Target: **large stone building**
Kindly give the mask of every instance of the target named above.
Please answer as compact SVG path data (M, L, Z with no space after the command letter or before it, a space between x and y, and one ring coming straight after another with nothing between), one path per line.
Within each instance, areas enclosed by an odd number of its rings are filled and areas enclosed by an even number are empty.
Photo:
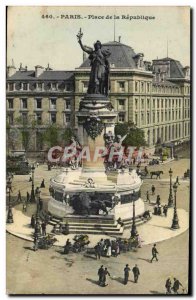
M109 97L118 115L116 122L123 122L132 121L140 128L144 130L147 144L151 147L157 143L157 141L164 143L173 141L186 140L190 138L190 67L183 67L179 61L169 58L157 59L152 62L145 61L143 53L135 53L132 48L119 42L110 42L102 45L111 51L110 62L110 90ZM50 67L44 68L40 66L36 66L34 70L29 71L21 65L18 71L14 66L7 67L7 121L9 124L9 128L20 128L16 121L19 117L23 120L32 118L35 122L35 131L32 137L32 149L37 150L43 147L39 137L40 133L51 123L55 123L60 127L71 127L77 129L77 121L75 114L79 107L80 100L87 91L90 68L90 61L86 58L84 53L81 66L72 71L54 71ZM21 142L17 138L17 144L12 146L20 150L24 148Z

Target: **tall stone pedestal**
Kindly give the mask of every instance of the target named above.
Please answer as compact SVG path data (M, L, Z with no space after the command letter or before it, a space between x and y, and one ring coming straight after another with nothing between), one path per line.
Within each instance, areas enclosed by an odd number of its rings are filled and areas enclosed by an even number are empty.
M114 134L114 120L117 114L113 109L110 101L105 96L101 95L93 94L95 95L87 95L81 100L80 105L79 112L77 113L78 123L78 137L80 142L83 146L84 151L83 153L83 157L86 156L82 161L82 177L91 177L102 178L106 177L105 172L105 168L103 162L103 157L101 157L100 152L104 150L105 146L104 139L104 134L110 131Z

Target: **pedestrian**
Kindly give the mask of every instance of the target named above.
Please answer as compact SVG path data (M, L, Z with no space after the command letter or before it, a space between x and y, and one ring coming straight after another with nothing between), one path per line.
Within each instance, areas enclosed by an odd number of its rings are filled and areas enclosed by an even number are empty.
M155 195L155 186L153 184L151 188L152 194L153 195Z
M35 191L35 195L38 195L39 193L39 187L36 187Z
M176 184L180 185L179 180L179 176L177 176L176 180Z
M32 182L32 177L30 175L29 182Z
M126 267L124 269L124 285L126 285L128 281L130 269L128 264L126 264Z
M158 252L156 248L156 244L155 243L152 249L152 255L151 264L154 258L156 259L157 262L158 260L157 256Z
M43 201L40 197L39 199L39 206L40 212L43 208Z
M34 237L34 251L37 251L38 249L38 238L36 234Z
M140 273L139 269L136 263L135 267L133 267L132 271L134 275L134 282L137 283Z
M166 290L166 294L171 294L171 289L172 283L170 278L169 277L166 281L165 286Z
M178 279L174 278L173 288L172 286L172 288L175 294L178 294L178 289L179 291L180 286L182 286L182 285Z
M99 279L98 284L101 285L101 281L103 277L104 270L103 265L98 269L98 273Z
M27 212L27 205L25 201L23 204L23 212Z
M107 269L108 268L105 268L102 275L101 282L101 286L105 287L106 286L109 284L106 284L107 275L111 276L110 275L110 274Z
M163 208L163 212L165 216L166 218L167 216L168 206L166 205L165 204Z
M45 188L45 185L44 178L41 183L40 188Z
M35 215L33 214L31 218L31 227L34 228L35 228Z
M50 196L52 196L53 192L53 189L51 185L50 184L49 189Z
M100 243L96 243L98 244L94 247L95 251L96 259L100 259L101 257L101 247Z
M70 247L71 245L71 243L68 238L64 247L64 254L69 254Z
M20 202L22 201L21 193L20 190L18 192L17 201Z
M46 223L43 221L41 225L42 231L42 235L45 236L46 234Z
M39 166L39 162L37 162L36 166L37 164L37 169Z
M27 192L27 203L31 202L30 201L30 195L28 191Z
M107 251L106 255L107 257L111 257L111 253L112 255L111 250L111 244L110 240L108 240Z
M160 195L157 195L156 205L157 203L158 207L161 203Z
M150 198L149 191L147 191L146 194L146 201L150 203Z

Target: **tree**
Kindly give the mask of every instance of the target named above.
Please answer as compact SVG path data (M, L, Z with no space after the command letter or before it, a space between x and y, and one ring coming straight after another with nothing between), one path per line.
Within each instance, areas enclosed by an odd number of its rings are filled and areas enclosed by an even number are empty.
M50 147L58 146L59 142L59 130L60 130L58 126L59 125L53 124L52 124L48 126L43 134L43 139L46 144Z
M143 130L138 128L131 122L128 122L124 123L120 123L116 124L115 129L115 135L121 135L122 137L127 134L127 135L123 143L124 146L134 146L138 148L142 146L146 146L146 144L144 132Z
M33 115L29 115L29 116L25 118L23 117L19 117L15 119L15 124L18 125L21 135L22 144L26 152L27 151L29 150L32 139L33 131L34 133L35 129L36 122Z
M62 140L64 145L67 146L70 144L70 140L73 135L75 138L75 135L72 129L70 128L65 128L62 133L61 136Z

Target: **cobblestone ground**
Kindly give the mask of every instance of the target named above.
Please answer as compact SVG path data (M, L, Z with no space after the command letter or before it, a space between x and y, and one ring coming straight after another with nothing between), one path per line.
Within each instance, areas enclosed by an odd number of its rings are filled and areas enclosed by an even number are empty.
M187 289L188 285L188 277L189 233L187 231L182 234L172 239L157 243L157 248L159 252L159 261L151 264L149 260L151 257L151 245L145 246L141 248L136 252L123 253L118 258L102 258L98 261L91 257L87 257L82 254L70 254L67 256L61 254L62 249L57 247L46 250L32 251L32 243L28 242L7 234L7 293L16 294L104 294L165 294L165 281L168 276L177 277ZM168 171L171 166L173 173L173 180L177 176L182 177L190 163L190 159L182 159L161 166L149 167L149 170L163 170L164 174L161 176L161 180L152 179L145 179L142 188L142 198L145 199L146 195L146 191L151 189L151 185L154 184L156 188L156 194L160 195L162 203L167 203L169 191ZM50 178L59 172L58 170L47 171L47 165L38 167L35 172L35 187L40 185L42 179L45 178L46 188L42 190L41 195L47 205L49 181ZM189 211L189 182L180 180L177 196L177 203L178 207ZM127 262L132 267L137 263L140 269L141 275L137 284L133 283L133 277L130 273L129 283L125 287L123 284L123 270ZM29 176L15 176L13 183L13 196L16 196L19 188L23 197L28 189L29 193L32 185L28 182ZM107 266L112 278L108 278L108 284L105 288L97 286L97 269L102 265ZM156 198L151 196L151 201L154 202ZM152 210L153 206L146 205ZM28 214L32 213L30 207Z

